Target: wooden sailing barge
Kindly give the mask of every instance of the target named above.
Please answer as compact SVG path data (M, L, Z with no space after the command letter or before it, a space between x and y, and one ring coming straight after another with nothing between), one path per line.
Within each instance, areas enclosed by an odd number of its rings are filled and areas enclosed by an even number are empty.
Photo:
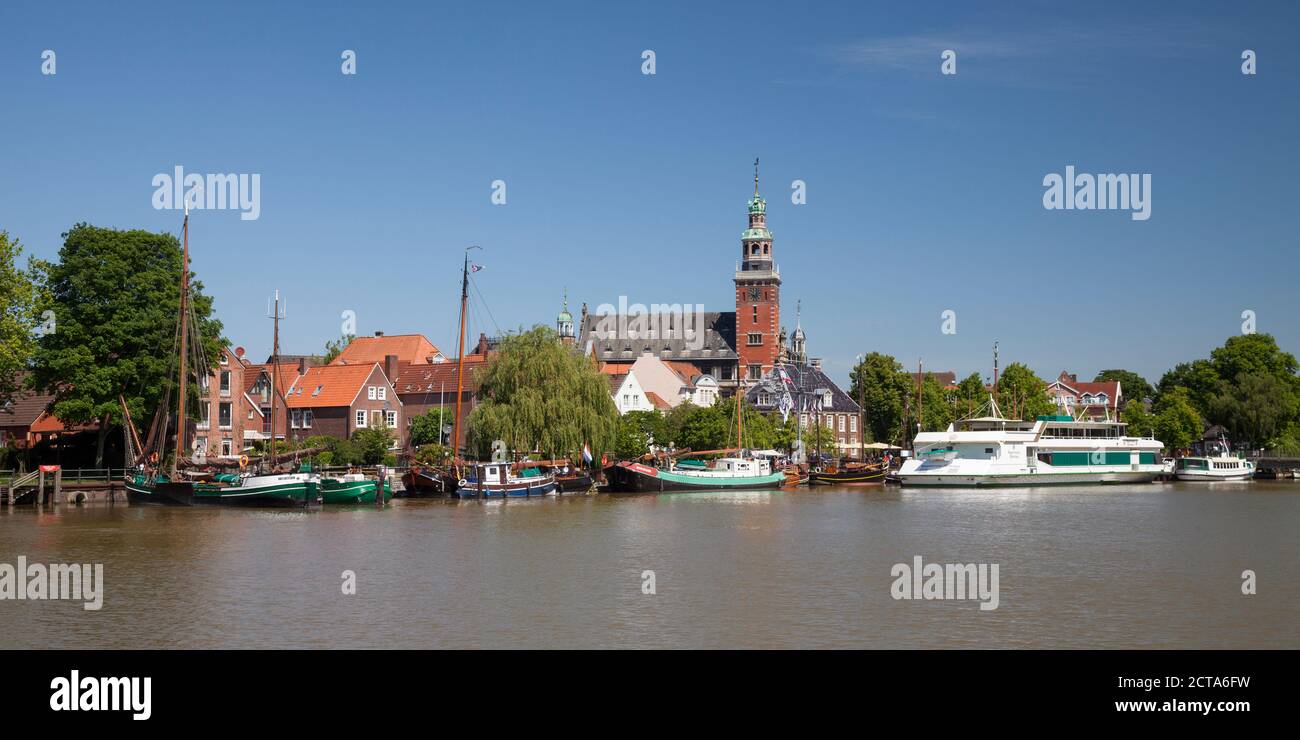
M319 502L318 485L313 477L301 474L252 474L187 470L192 467L188 454L190 433L187 410L187 393L192 371L195 378L206 377L208 369L190 296L188 226L189 213L186 206L183 231L179 313L175 337L177 365L175 406L171 402L171 386L165 391L145 442L141 443L123 399L124 422L128 430L128 468L124 483L129 503L136 505L190 506L203 504L241 506L302 506ZM174 448L166 443L174 431Z

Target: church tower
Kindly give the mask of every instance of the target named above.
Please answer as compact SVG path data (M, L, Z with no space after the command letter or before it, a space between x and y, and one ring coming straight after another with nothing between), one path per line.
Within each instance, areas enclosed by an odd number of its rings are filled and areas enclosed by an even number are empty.
M741 240L742 258L734 277L736 302L736 350L739 357L739 377L749 382L759 379L770 370L776 362L781 348L779 307L780 273L773 261L772 235L766 224L766 203L759 193L758 159L755 159L754 196L748 203L748 228L743 231Z

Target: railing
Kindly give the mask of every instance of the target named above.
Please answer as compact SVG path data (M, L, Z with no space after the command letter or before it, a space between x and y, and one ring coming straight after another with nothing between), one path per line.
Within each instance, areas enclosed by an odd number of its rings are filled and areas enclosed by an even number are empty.
M79 469L61 468L63 483L76 482L104 482L122 479L128 471L124 468L83 468ZM0 487L16 487L20 481L26 481L33 478L39 472L39 468L24 475L16 481L12 481L16 474L15 470L0 470Z
M123 479L128 471L124 468L91 468L87 469L62 469L62 483L93 482L104 482Z
M30 486L42 472L38 469L20 477L11 480L8 485L0 489L0 495L7 506L12 503L14 491L25 486Z

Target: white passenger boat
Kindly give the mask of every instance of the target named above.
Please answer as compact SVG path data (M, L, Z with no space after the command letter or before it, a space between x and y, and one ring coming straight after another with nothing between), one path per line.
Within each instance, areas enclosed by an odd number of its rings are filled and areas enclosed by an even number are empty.
M1208 443L1205 456L1190 456L1177 459L1174 472L1176 479L1184 481L1236 481L1252 479L1255 473L1255 467L1252 462L1232 454L1226 441Z
M904 463L897 476L904 486L998 487L1067 484L1131 483L1150 482L1165 470L1161 459L1162 443L1152 438L1126 436L1122 421L1076 419L1068 415L1042 416L1031 422L1003 418L992 398L984 408L989 414L957 421L944 432L920 432L914 440L914 455Z

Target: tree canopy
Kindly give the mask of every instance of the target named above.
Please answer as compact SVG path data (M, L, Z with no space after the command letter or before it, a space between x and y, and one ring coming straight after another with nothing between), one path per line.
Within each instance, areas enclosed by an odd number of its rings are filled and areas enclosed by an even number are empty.
M484 460L492 454L494 441L501 440L509 450L522 453L537 452L549 457L577 455L584 443L590 444L594 455L613 450L619 421L617 410L610 395L608 379L598 371L590 358L573 352L559 342L553 330L539 326L527 331L509 336L502 341L496 356L483 373L479 392L480 400L468 418L469 448Z
M1266 334L1247 334L1228 338L1223 345L1212 350L1209 358L1180 363L1163 376L1158 385L1158 408L1169 395L1184 400L1205 423L1222 425L1236 441L1258 447L1292 444L1293 430L1300 430L1300 366L1295 356L1280 349L1273 336Z
M57 328L39 339L34 358L33 385L55 394L54 413L66 423L101 423L95 464L102 465L103 442L111 423L120 421L119 394L123 395L134 418L142 421L152 416L168 384L174 384L176 324L179 312L182 251L176 236L137 230L118 230L79 223L65 234L58 262L47 267L46 292L39 309L53 311ZM192 279L190 295L204 354L214 363L221 348L221 323L212 317L212 299L203 294L201 283Z
M1047 384L1023 363L1011 363L1004 369L999 378L997 386L997 399L1000 410L1006 417L1024 420L1033 420L1040 415L1055 414L1057 407L1047 394Z
M20 390L23 372L28 368L35 349L35 332L38 326L39 268L35 262L30 262L27 270L20 268L18 262L23 250L21 244L4 231L0 231L0 407Z
M851 377L850 397L863 400L865 425L873 440L898 441L902 428L903 417L909 395L915 393L915 385L911 376L893 356L874 352L866 354L854 368Z

